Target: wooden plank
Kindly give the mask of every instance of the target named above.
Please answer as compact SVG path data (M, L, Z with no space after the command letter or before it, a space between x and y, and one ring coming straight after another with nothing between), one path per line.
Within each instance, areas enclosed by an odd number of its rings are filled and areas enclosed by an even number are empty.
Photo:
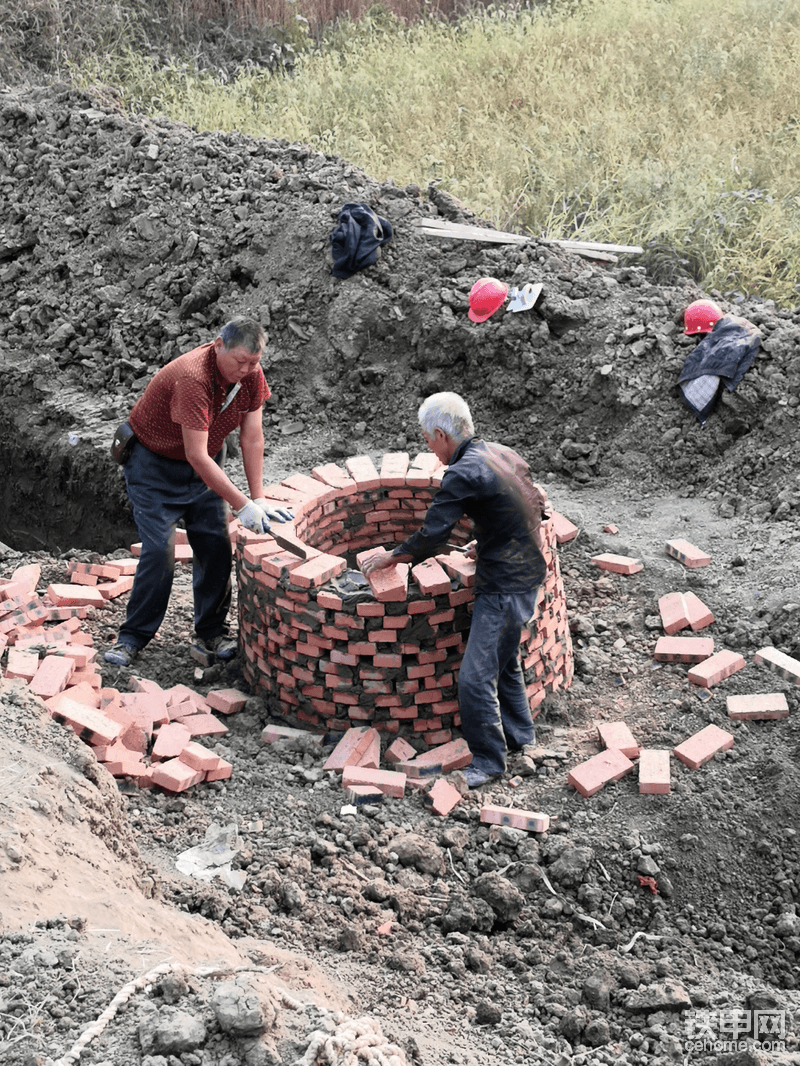
M454 223L432 218L417 219L414 224L424 235L448 237L455 239L471 239L494 243L524 243L530 241L535 241L549 245L554 245L578 252L583 251L595 251L604 253L641 254L644 249L640 246L615 245L597 242L579 241L572 241L564 239L549 239L494 230L481 227Z
M419 233L425 236L433 236L445 239L482 241L487 243L514 244L526 242L532 238L520 238L519 235L499 235L494 231L480 231L484 234L493 234L493 236L481 236L470 234L464 234L452 232L442 229L432 229L417 227ZM570 251L579 256L584 258L612 263L619 263L618 257L608 253L580 248L571 248ZM509 239L510 236L517 237L513 240Z

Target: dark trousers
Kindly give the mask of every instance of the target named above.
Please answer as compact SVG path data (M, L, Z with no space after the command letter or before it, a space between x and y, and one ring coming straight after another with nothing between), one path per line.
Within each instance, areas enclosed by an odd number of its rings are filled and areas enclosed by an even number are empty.
M225 502L198 477L189 462L164 458L137 442L123 468L127 489L142 547L124 623L120 629L119 638L140 648L151 640L164 620L172 588L174 567L174 539L177 522L183 518L193 555L194 624L200 638L210 639L227 631L226 621L231 599L232 553Z
M538 590L520 594L478 594L475 598L470 632L458 679L459 705L462 732L473 755L472 766L491 775L503 773L507 750L517 750L534 740L534 728L518 655L521 631L533 614Z

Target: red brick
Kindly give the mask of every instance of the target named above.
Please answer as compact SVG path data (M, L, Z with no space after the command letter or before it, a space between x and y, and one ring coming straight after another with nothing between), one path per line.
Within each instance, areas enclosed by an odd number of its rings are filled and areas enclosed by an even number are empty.
M74 584L91 587L98 585L98 577L87 573L73 572L70 576L70 584Z
M317 595L317 603L321 608L338 611L343 607L343 602L341 597L321 588Z
M242 710L249 698L248 694L236 689L213 690L207 694L207 702L210 708L219 712L226 714L231 714Z
M46 595L50 603L55 606L102 606L105 602L104 598L96 588L80 588L67 584L60 584L56 583L48 586Z
M190 740L183 748L178 757L183 762L194 770L205 773L209 771L217 769L221 761L220 757L202 745Z
M348 765L356 765L373 742L374 738L379 738L375 729L370 727L352 727L346 731L324 764L323 769L340 772Z
M592 558L591 561L601 569L625 575L632 575L641 571L644 567L636 558L608 553L603 553Z
M435 557L452 579L457 579L466 587L473 587L475 580L476 560L467 558L462 552L453 552L449 554L441 554Z
M398 737L387 749L384 756L386 761L393 764L413 759L416 755L416 751L405 739Z
M317 587L325 584L333 578L343 572L347 567L346 560L332 555L321 555L303 562L300 566L293 569L289 579L292 584L302 588Z
M30 594L34 593L41 576L41 568L40 564L26 564L17 568L13 571L9 580L11 584L15 584L21 586L22 590Z
M346 459L344 465L347 472L354 481L359 492L364 492L380 488L381 484L380 476L370 457L365 455L353 457Z
M709 609L695 593L690 591L683 594L683 598L685 603L690 626L693 631L697 631L706 627L714 622L714 615Z
M411 573L413 578L423 596L435 596L451 592L451 580L441 564L432 558L412 566Z
M186 727L176 721L161 726L156 737L152 754L155 759L167 759L179 757L184 748L190 741L192 735Z
M122 731L122 725L113 721L100 711L77 702L62 694L54 705L50 705L50 713L55 720L69 726L81 738L92 744L110 744L119 737Z
M551 520L557 543L561 544L569 542L577 537L580 529L563 515L558 512L552 512L551 516Z
M677 746L673 750L673 754L686 765L693 769L697 769L711 759L718 752L730 749L734 743L734 738L731 734L712 723Z
M424 452L417 455L411 464L406 475L406 485L412 488L423 488L431 485L432 475L441 464L437 457L432 452Z
M789 714L789 707L784 693L770 693L768 694L733 695L727 696L727 709L729 717L736 720L766 720L787 718Z
M642 749L639 754L639 793L644 794L670 794L671 787L670 780L670 752L665 749Z
M688 637L660 637L657 642L654 654L655 659L660 662L699 663L709 658L714 652L714 643L713 638Z
M454 770L463 768L471 763L472 755L465 740L459 739L436 747L404 762L402 769L410 777L425 777L441 773L448 773Z
M659 597L658 605L663 627L666 634L671 635L689 626L690 621L686 604L682 592L672 592Z
M406 476L409 466L409 454L404 452L383 454L380 473L381 485L385 488L401 487L405 486Z
M194 769L178 758L174 758L152 768L151 780L153 785L158 785L172 792L182 792L205 779L203 772Z
M30 683L30 690L44 700L61 692L65 689L75 669L74 661L57 655L47 655L42 661Z
M665 547L667 555L678 560L688 568L699 568L710 564L711 560L710 556L684 539L668 540Z
M222 735L228 732L227 727L218 719L213 715L197 714L184 717L177 720L188 729L192 737L197 736L209 736Z
M104 600L116 598L132 590L134 580L133 576L121 576L113 581L99 583L97 588Z
M8 653L8 659L5 671L5 678L10 679L18 678L30 683L39 668L39 657L36 653L16 649L12 647Z
M588 797L593 796L609 782L618 780L633 769L634 764L617 749L608 749L592 757L569 772L567 778L568 782L573 785L581 795Z
M543 833L549 829L550 819L548 815L538 812L523 810L495 805L487 804L481 807L480 816L480 821L484 823L510 826L530 832Z
M735 673L744 668L746 664L744 657L740 654L729 650L721 650L709 658L691 668L687 673L687 677L690 682L705 688L709 688Z
M790 656L773 647L766 647L759 650L754 657L754 662L763 665L783 678L796 684L800 684L800 660Z
M220 757L218 765L215 769L207 771L205 775L205 780L209 782L230 779L232 775L232 764Z
M344 767L342 774L342 788L348 788L353 785L371 785L380 789L385 795L402 798L405 792L406 775L395 771L388 771L349 765Z
M331 488L343 490L343 494L350 493L354 494L357 490L356 482L339 466L333 463L329 463L312 468L312 476Z
M424 800L425 805L441 816L445 816L460 803L463 797L455 787L444 779L439 779L425 795Z
M600 740L606 749L616 749L631 760L637 758L639 753L639 747L626 723L625 722L602 723L598 725L598 732Z
M371 785L356 785L349 786L346 790L346 794L349 802L355 806L361 806L367 804L373 804L383 802L384 794L377 786Z

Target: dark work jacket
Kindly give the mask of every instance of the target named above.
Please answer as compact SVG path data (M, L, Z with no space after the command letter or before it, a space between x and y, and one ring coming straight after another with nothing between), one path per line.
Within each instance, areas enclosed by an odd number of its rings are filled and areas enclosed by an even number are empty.
M343 206L339 213L338 222L330 237L334 262L332 273L335 277L345 279L377 261L378 249L393 237L392 225L386 219L376 215L366 203L348 203Z
M512 449L473 437L459 444L443 476L442 483L426 514L423 527L395 549L394 554L410 554L416 563L443 551L454 526L465 513L473 521L477 550L475 593L515 594L529 592L537 588L545 578L546 566L537 542L538 527L543 516L544 495L533 484L527 463Z
M678 384L706 375L715 375L721 378L729 391L733 391L740 382L755 357L761 342L760 332L754 324L738 316L728 314L716 321L712 330L687 356L678 379Z

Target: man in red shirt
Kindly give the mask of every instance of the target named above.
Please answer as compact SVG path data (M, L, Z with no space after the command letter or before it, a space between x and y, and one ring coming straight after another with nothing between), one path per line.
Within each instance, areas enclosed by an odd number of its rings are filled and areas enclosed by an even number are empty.
M260 365L266 337L261 326L253 320L238 316L224 326L217 338L175 359L157 372L132 410L128 420L137 438L123 470L142 547L127 612L115 645L104 654L107 662L127 667L156 633L166 613L172 586L174 563L174 534L177 522L183 518L193 555L194 620L198 651L204 656L228 661L236 654L236 640L227 634L227 616L231 599L231 550L226 502L247 528L259 533L268 531L273 518L283 523L293 517L289 510L268 506L264 497L262 406L271 394ZM222 469L221 454L226 436L237 428L250 497L238 489Z

